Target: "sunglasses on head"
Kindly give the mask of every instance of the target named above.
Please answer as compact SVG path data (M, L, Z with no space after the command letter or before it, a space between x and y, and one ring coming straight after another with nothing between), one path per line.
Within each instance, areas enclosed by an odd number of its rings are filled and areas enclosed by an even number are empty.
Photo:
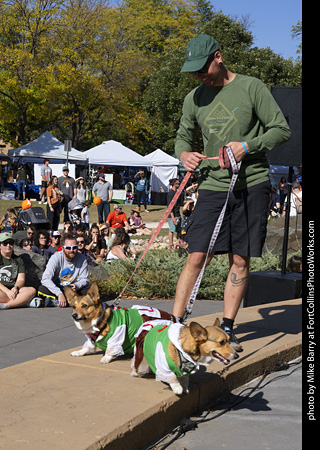
M78 248L78 246L76 245L72 246L63 246L64 249L69 250L77 250Z
M214 54L209 56L205 64L200 70L192 72L190 73L195 75L198 74L203 74L207 73L211 64L214 59Z
M6 241L1 243L3 244L1 245L5 246L9 245L13 246L14 245L14 241Z

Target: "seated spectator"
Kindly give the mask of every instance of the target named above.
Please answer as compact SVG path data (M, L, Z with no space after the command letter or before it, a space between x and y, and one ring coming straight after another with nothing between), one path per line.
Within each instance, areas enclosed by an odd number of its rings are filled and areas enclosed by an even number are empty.
M74 227L82 222L81 221L81 212L83 208L83 206L80 201L79 199L75 198L68 203L68 208L69 216L70 220Z
M107 261L115 260L128 259L126 253L127 250L130 242L130 238L128 234L124 233L125 234L121 234L115 235L111 248L107 255Z
M27 238L29 238L32 242L33 243L34 243L37 231L36 227L33 225L28 225L27 230Z
M124 227L120 227L115 230L115 231L113 235L109 238L108 243L108 251L110 251L110 250L113 245L116 238L120 241L124 239L126 234ZM129 244L126 250L127 254L128 255L132 256L133 259L136 259L138 253L132 241L130 240Z
M22 259L18 256L14 255L13 248L14 250L14 242L11 234L6 232L0 234L0 310L9 309L26 305L35 297L36 293L35 288L25 286L25 267Z
M56 252L56 249L51 246L50 243L49 233L45 230L39 230L36 235L35 243L34 244L32 248L33 252L45 257L46 257L47 261L49 260L52 255Z
M105 223L100 226L100 233L101 237L105 240L106 245L108 245L109 237L109 226Z
M79 253L75 236L71 234L64 234L62 241L63 251L55 253L49 260L41 280L41 285L38 290L38 295L44 299L46 306L55 306L64 307L69 306L64 295L64 287L68 285L76 292L80 295L85 295L89 288L89 284L88 265L85 256Z
M299 214L300 204L302 209L302 188L299 182L294 181L292 184L292 192L290 210L290 217L295 217ZM285 216L288 206L287 202L287 198L286 196L283 208L282 216Z
M75 234L74 226L73 225L71 221L66 221L64 224L63 230L63 234L67 234L72 233L70 234Z
M291 257L288 263L287 270L288 271L294 273L302 273L302 257L294 255L294 256Z
M79 234L76 238L77 243L78 247L78 253L83 254L85 257L88 265L91 266L96 267L97 265L96 261L96 257L91 251L86 249L85 246L86 241L84 236L79 236Z
M125 231L129 231L130 227L127 218L125 214L122 210L122 205L116 204L114 206L114 211L110 212L107 218L106 224L112 229L111 232L117 228L120 227L124 227Z
M92 224L87 242L86 249L90 251L95 255L97 263L98 262L104 260L107 247L107 246L104 239L102 238L100 234L99 227L95 222L94 224Z
M32 247L33 245L31 240L27 238L23 239L22 239L19 245L22 249L26 251L30 251L30 252L32 251Z
M87 238L87 232L86 227L84 223L80 223L80 224L75 226L75 233L76 237L80 236L84 236L86 240Z
M10 214L11 216L15 215L15 209L13 208L8 208L6 212L0 220L0 229L2 229L2 231L11 233L11 224L9 224L8 219Z
M132 210L130 217L129 215L129 217L128 221L131 228L129 232L133 231L138 234L151 235L152 231L148 229L142 221L142 219L140 213L140 209L141 208L137 207Z
M61 240L61 234L60 232L56 230L51 232L51 240L50 245L57 251L62 251Z
M14 214L8 213L8 223L11 228L11 233L12 235L17 232L23 230L23 228L19 222L17 216Z
M36 227L33 225L28 225L27 229L25 230L20 230L16 232L12 235L16 245L17 243L19 246L22 240L23 239L27 239L31 240L33 246L34 244L34 242L37 231Z

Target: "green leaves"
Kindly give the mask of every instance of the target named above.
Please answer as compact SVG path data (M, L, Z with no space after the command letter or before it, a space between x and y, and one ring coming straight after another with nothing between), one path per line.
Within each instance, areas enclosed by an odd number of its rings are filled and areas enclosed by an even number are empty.
M226 64L232 70L257 76L268 84L291 85L301 82L301 64L286 60L267 49L252 48L253 38L244 21L238 21L222 14L213 12L211 4L206 0L123 0L111 7L107 1L93 0L14 0L0 3L0 137L14 146L24 144L48 129L60 140L71 139L73 147L84 150L109 139L118 140L143 154L159 147L173 153L173 143L180 118L183 98L198 83L193 77L180 73L186 46L190 38L199 33L213 34L221 44Z

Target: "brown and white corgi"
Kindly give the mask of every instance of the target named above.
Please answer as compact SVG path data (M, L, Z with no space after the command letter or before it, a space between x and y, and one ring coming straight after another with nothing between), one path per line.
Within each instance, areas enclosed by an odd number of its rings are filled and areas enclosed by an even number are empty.
M84 332L87 336L87 340L81 349L71 353L72 356L82 356L95 352L98 347L106 352L99 362L103 363L108 363L118 356L128 353L132 353L135 345L135 334L144 322L157 319L172 322L178 322L177 318L171 314L151 307L136 305L129 309L109 306L100 301L100 296L97 283L93 282L86 295L80 296L66 285L64 292L69 304L73 310L72 317L78 329Z
M180 395L184 392L189 393L189 374L198 369L200 364L206 366L215 360L223 364L229 364L230 360L237 359L239 356L232 348L229 343L229 335L219 327L220 322L217 318L213 326L203 327L196 322L191 322L188 327L178 323L156 324L156 322L144 323L137 334L136 340L136 344L132 366L132 375L135 376L148 372L148 367L155 374L156 380L165 382L169 384L175 394Z

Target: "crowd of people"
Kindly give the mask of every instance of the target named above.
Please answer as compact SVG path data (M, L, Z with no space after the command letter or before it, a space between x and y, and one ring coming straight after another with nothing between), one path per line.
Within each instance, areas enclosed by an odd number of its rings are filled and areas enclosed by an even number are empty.
M32 307L47 306L68 306L64 294L64 286L68 285L78 293L85 293L89 285L89 277L88 266L96 266L102 261L110 262L117 260L136 258L137 252L128 234L152 234L142 221L139 204L141 200L146 210L147 181L145 172L141 170L133 174L126 168L121 172L115 170L113 186L117 188L123 187L131 180L136 182L139 203L133 207L129 218L122 210L122 205L115 203L111 212L110 208L114 189L107 180L103 168L99 171L97 180L90 191L82 176L75 179L70 176L68 166L63 167L61 176L53 174L49 160L45 159L41 168L42 183L39 203L47 205L47 226L39 229L34 225L29 225L25 230L19 219L19 208L9 208L0 221L2 232L0 236L0 310L28 305ZM46 264L38 289L26 286L26 269L22 258L14 253L15 244L25 252L33 252L45 258ZM20 193L21 188L24 201L26 196L26 181L29 176L25 166L19 166L16 176ZM92 201L97 204L98 216L98 223L91 223L89 211ZM61 221L63 221L63 230L59 231ZM99 201L94 201L94 197L99 197Z
M77 292L84 294L89 286L89 277L88 266L96 266L102 261L109 262L137 257L137 252L129 235L151 235L152 231L146 225L141 218L140 202L144 203L144 211L148 212L146 203L147 181L144 171L140 170L135 175L139 187L138 206L132 206L131 214L127 217L120 204L115 204L110 212L113 189L110 183L106 181L103 171L99 172L97 181L92 187L92 197L100 197L101 201L98 205L98 223L90 223L89 209L91 205L89 198L89 190L81 176L75 180L71 177L67 166L63 167L62 176L53 175L47 159L41 172L43 178L41 195L47 206L47 217L50 229L38 229L32 224L25 231L19 222L16 210L12 207L0 220L3 230L0 236L0 310L27 305L34 307L45 306L68 306L63 292L64 286L68 285ZM190 181L169 215L169 247L182 250L188 247L186 236L194 218L193 212L198 199L198 174L194 174ZM23 251L36 253L46 259L46 266L38 289L26 286L25 269L23 261L20 257L14 254L14 245L19 245ZM272 190L270 200L270 210L284 214L287 203L287 181L282 178L276 190ZM170 181L170 187L167 197L168 206L180 186L180 178L175 178ZM296 204L295 196L302 199L302 184L296 180L293 186L293 197L294 209ZM63 230L59 231L61 213L63 213ZM175 232L178 244L174 247L174 236ZM120 177L117 185L122 186Z

